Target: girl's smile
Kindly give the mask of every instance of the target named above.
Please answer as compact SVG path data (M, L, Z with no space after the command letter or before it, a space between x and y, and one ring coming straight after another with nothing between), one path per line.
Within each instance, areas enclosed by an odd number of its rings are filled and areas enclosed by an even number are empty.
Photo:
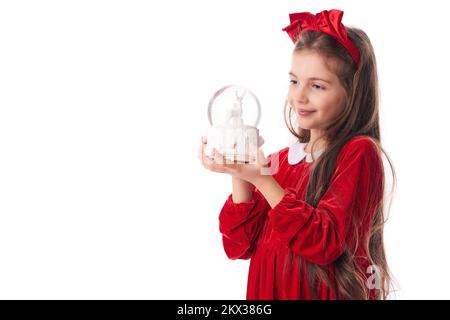
M302 117L306 117L310 115L315 112L315 110L313 111L303 110L301 109L297 111L297 114Z

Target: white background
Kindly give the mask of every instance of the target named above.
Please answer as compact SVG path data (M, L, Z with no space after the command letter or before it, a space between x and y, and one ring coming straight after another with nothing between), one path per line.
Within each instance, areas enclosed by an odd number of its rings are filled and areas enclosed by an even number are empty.
M206 171L196 157L200 138L207 130L206 106L211 95L222 86L235 82L250 87L261 100L263 112L259 128L265 139L264 152L269 154L287 146L292 139L283 121L282 108L289 81L288 75L292 42L281 29L289 24L288 12L317 11L334 8L344 10L344 24L358 26L367 32L375 48L380 75L382 143L396 166L398 184L387 225L385 241L389 262L399 286L394 299L413 299L450 298L448 277L450 237L448 123L449 105L448 19L444 1L206 1L0 1L0 299L244 299L249 261L231 261L225 256L218 227L218 214L231 189L230 177Z

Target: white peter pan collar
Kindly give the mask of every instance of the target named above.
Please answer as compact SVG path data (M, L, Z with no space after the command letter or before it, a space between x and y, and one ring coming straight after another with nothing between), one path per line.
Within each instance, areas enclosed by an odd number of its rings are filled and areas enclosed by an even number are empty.
M324 152L324 149L318 150L316 151L312 154L307 152L304 149L307 144L308 143L302 143L298 141L294 142L289 148L288 153L288 163L292 165L294 165L298 163L304 159L306 157L305 161L309 163L313 162L313 158L312 155L314 155L315 160L316 159Z

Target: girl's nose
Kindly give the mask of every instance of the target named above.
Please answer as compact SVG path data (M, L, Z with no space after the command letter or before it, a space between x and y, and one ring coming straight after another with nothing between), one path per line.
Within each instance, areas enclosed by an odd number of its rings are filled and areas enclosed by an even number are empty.
M299 85L294 89L293 96L294 100L299 104L304 104L308 102L308 99L306 90L305 86Z

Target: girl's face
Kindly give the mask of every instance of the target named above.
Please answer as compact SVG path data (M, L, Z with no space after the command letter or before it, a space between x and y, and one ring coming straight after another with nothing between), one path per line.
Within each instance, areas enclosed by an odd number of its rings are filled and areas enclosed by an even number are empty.
M332 72L329 69L325 63L324 58L314 51L308 50L303 50L298 52L293 52L290 76L290 84L288 94L288 102L292 107L298 118L298 125L304 129L322 130L341 112L343 111L346 94L344 89L340 83L338 77Z

